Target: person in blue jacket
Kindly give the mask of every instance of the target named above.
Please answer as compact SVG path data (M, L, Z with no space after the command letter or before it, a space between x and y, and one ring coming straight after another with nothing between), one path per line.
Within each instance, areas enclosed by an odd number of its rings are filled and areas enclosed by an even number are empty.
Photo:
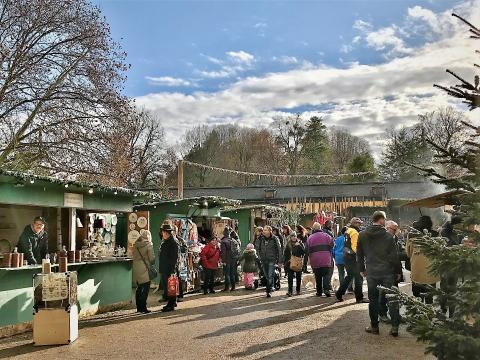
M335 242L333 250L335 262L338 271L340 284L342 284L344 280L346 273L344 261L343 256L343 247L345 239L345 232L347 229L347 227L343 227L339 236L335 240ZM348 291L353 292L353 285L351 281L348 288Z

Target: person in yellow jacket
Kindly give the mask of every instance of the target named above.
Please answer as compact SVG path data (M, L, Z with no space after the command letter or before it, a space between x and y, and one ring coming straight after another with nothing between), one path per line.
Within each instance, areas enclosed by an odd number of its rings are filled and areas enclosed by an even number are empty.
M428 216L421 216L420 219L413 223L413 228L417 230L420 234L409 233L406 245L407 256L410 258L411 268L412 292L414 296L421 298L428 304L433 304L433 298L428 292L426 285L430 285L434 287L439 280L439 276L430 273L429 269L431 262L421 251L419 247L414 244L412 240L423 236L423 231L426 230L430 233L432 237L438 236L438 232L432 230L432 219Z
M363 222L357 217L355 217L350 220L350 224L345 233L345 239L343 249L343 257L347 274L336 293L337 302L342 302L345 294L352 279L354 280L355 288L355 297L357 303L368 303L369 301L363 297L363 278L360 274L357 263L356 254L360 227Z

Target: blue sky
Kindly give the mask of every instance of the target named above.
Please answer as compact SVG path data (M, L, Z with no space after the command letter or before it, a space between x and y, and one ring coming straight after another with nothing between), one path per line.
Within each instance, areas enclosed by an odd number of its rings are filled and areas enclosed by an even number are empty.
M201 123L236 123L243 126L268 126L274 117L297 111L305 111L307 116L317 112L325 118L327 125L350 128L357 135L373 136L372 147L380 146L384 129L414 122L418 113L432 110L448 101L430 87L435 82L445 81L444 66L458 66L468 72L466 61L473 54L474 45L465 41L467 31L450 17L452 9L476 20L479 12L467 13L470 6L479 7L477 1L401 1L359 1L138 1L96 0L111 26L113 36L128 53L128 62L132 64L125 88L126 95L136 98L138 103L156 114L173 141L180 139L185 128ZM440 56L442 48L446 57Z
M128 96L140 96L147 93L168 90L171 86L154 85L147 77L167 77L196 80L198 87L180 86L185 93L200 90L213 91L243 77L290 69L297 65L296 61L307 61L313 64L325 64L341 67L345 62L356 61L367 64L378 63L384 60L381 53L360 47L347 54L341 48L359 32L351 26L356 20L363 19L380 27L401 21L408 8L422 3L431 10L440 11L452 7L453 1L430 2L426 1L238 1L132 1L99 0L98 4L111 26L113 36L128 53L128 62L132 64L125 91ZM227 52L243 51L256 57L256 64L232 75L212 79L201 75L201 71L218 72L221 67L213 59L228 60Z

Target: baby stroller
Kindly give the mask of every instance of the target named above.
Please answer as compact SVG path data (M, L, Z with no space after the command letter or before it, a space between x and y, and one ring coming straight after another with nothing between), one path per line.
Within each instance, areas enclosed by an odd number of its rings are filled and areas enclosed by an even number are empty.
M275 265L274 278L274 289L278 291L281 287L280 280L280 269L278 265ZM263 272L263 267L261 267L260 270L260 277L259 281L261 286L266 286L267 284L267 280ZM257 282L258 284L258 279Z

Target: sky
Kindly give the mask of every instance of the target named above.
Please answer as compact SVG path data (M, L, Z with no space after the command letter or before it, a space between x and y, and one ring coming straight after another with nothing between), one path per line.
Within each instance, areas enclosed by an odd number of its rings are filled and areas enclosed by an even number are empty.
M303 1L249 0L237 1L161 0L95 0L111 26L112 36L128 54L127 61L131 65L124 91L126 95L135 99L138 105L154 113L165 129L169 144L178 143L188 128L202 124L235 124L248 127L267 127L276 118L299 112L307 119L313 115L323 116L327 126L347 129L368 140L377 160L380 156L386 130L414 124L419 115L449 104L461 108L461 104L433 87L434 83L449 85L455 83L444 70L450 68L468 79L473 79L475 41L468 38L468 28L450 14L455 12L480 25L480 0L457 1L439 0L422 1L398 0Z

